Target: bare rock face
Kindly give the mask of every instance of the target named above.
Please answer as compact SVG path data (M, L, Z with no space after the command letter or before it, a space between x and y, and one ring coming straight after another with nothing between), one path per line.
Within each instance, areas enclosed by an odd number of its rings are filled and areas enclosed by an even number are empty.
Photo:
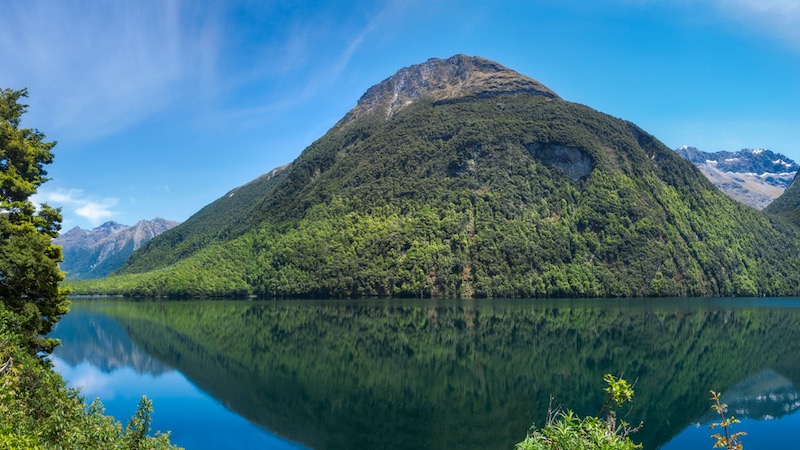
M337 126L341 126L357 118L377 112L389 118L417 100L424 98L431 101L440 101L473 96L487 97L503 94L530 94L539 95L549 98L558 98L557 94L534 79L524 76L497 63L481 57L471 57L464 55L458 55L445 59L432 58L423 63L401 69L395 75L372 87L362 96L356 107L347 114Z
M556 168L562 171L574 181L577 181L586 176L588 176L595 166L593 158L585 151L581 149L559 145L545 145L538 143L531 143L526 146L532 157L540 161L546 166L550 168Z
M706 177L722 191L733 199L759 210L764 209L782 194L792 181L800 166L792 160L784 155L764 149L744 149L737 152L705 152L693 147L685 146L676 149L677 153L697 166Z

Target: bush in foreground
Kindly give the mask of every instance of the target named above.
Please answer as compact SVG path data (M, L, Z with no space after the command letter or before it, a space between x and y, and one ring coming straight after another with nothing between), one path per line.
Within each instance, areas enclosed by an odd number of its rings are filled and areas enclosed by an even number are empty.
M515 450L630 450L641 449L643 445L633 443L629 435L638 430L640 426L633 428L625 421L617 418L615 409L632 400L633 388L626 380L606 374L604 378L608 386L604 390L609 396L598 414L607 413L604 419L598 417L588 416L582 419L576 416L572 410L561 411L560 407L549 411L547 425L541 429L532 428L525 439L515 446ZM712 408L720 417L720 422L711 423L710 429L721 428L723 432L714 434L710 437L716 442L713 448L729 450L743 450L743 446L739 439L748 433L743 432L731 433L728 427L740 421L732 416L726 417L727 405L720 402L721 394L712 390L711 395Z
M77 390L68 388L62 378L54 371L45 356L58 344L57 340L45 337L68 308L67 290L58 286L64 276L58 264L62 259L61 248L51 244L60 229L61 216L59 210L43 204L36 207L30 198L46 180L45 165L52 163L54 142L46 142L44 134L34 129L20 128L21 118L27 107L19 101L27 96L27 90L0 89L0 449L126 449L135 450L173 448L167 435L148 436L152 406L146 398L142 399L137 412L125 428L116 420L105 415L98 401L87 408Z
M639 428L633 428L625 421L617 417L616 409L631 401L633 396L633 388L626 380L607 374L604 378L608 386L604 389L608 397L598 416L606 412L605 418L589 416L581 419L571 410L561 411L559 407L549 412L546 426L540 429L532 429L524 440L515 446L515 450L633 450L642 448L641 444L635 444L628 436Z

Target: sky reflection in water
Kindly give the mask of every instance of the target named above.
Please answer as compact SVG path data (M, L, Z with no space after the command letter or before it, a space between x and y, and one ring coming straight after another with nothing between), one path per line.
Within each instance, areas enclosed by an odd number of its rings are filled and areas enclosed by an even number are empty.
M287 441L253 424L227 409L218 401L196 387L178 371L169 369L160 374L140 373L129 366L108 371L86 361L73 365L58 357L59 348L51 358L55 368L68 382L71 387L78 387L88 402L99 396L107 413L115 417L125 425L135 412L142 395L146 395L154 405L152 430L170 430L173 443L187 449L304 449L301 445Z
M797 433L787 433L786 430L800 430L800 412L795 413L777 419L765 420L741 419L741 423L734 425L729 431L733 433L742 431L748 434L741 439L744 448L748 450L795 449L798 443ZM710 430L709 423L690 425L669 442L660 448L662 450L679 450L697 448L712 448L714 442L710 435L723 431L718 429ZM698 443L707 442L708 446L698 447Z

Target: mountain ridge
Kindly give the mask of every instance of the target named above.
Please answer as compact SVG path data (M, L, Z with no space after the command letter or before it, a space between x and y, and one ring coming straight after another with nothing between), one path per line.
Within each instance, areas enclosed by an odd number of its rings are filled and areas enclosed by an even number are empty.
M468 297L785 295L798 292L800 269L797 232L725 196L693 165L635 124L562 99L550 90L493 62L487 70L515 81L484 84L486 75L457 67L486 67L485 59L460 56L405 68L386 80L289 165L270 177L261 177L208 205L180 226L149 242L114 277L82 287L83 292L139 295L304 297L401 296ZM393 109L395 86L421 86L418 92L398 90L405 98ZM508 89L520 82L532 89Z
M800 182L797 181L800 176L800 172L798 172L781 196L774 201L765 209L765 213L778 217L795 226L800 227Z

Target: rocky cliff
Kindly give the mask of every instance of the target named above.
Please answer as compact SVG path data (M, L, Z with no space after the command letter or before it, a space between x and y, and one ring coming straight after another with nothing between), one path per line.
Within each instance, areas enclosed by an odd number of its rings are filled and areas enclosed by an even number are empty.
M358 102L357 106L348 113L338 125L342 125L360 117L375 113L390 118L417 100L444 101L473 96L487 97L505 94L527 94L538 95L548 98L558 98L557 94L539 82L485 58L457 55L447 59L432 58L423 63L404 68L391 77L368 89Z

